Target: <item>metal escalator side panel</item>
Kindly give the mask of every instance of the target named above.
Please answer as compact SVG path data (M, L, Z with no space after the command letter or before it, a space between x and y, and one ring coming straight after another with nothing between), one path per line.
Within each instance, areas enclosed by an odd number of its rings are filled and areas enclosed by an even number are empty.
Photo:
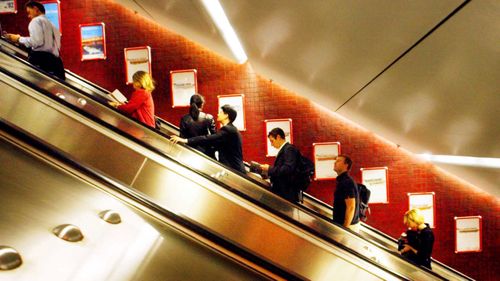
M24 264L12 271L0 271L0 280L121 280L220 280L268 280L281 278L272 274L263 274L244 264L199 241L167 220L159 220L150 213L141 211L138 207L122 200L104 186L95 185L85 177L40 157L13 143L0 135L0 163L7 163L0 170L0 218L0 242L15 245L24 259ZM59 239L51 233L50 229L61 222L71 222L80 226L85 235L83 240L75 244L68 243ZM122 224L113 225L103 222L98 216L98 211L111 208L120 213L123 218Z
M268 205L292 217L306 225L313 227L323 228L324 222L319 221L309 214L290 206L287 202L275 196L264 190L257 188L248 182L242 182L237 173L225 173L225 181L228 185L253 198L262 202L267 201ZM183 148L178 146L171 146L164 149L169 152L168 153L178 158L181 153L183 160L191 159L199 160L196 154L188 154L189 150ZM143 134L142 138L153 138L147 140L156 145L165 145L165 140L149 134L149 131L141 131L140 128L132 127L131 129L127 127L126 129L135 130L131 133ZM220 171L221 167L211 162L205 162L187 161L190 163L198 163L198 169L206 171L212 169ZM346 233L340 235L327 229L325 235L340 243L346 239ZM101 169L108 169L104 170L112 175L120 174L115 165L108 163ZM358 241L354 243L349 243L349 246L354 248L359 253L364 253L364 248L363 244ZM86 163L93 163L92 161L100 162L99 158L91 158L80 160ZM58 141L63 148L68 140L63 138L53 140ZM416 274L414 268L410 266L406 271L407 274ZM119 178L129 184L130 177L137 178L137 172L126 179ZM34 126L35 122L27 122L22 124L17 123L23 126ZM52 139L46 129L44 135L39 137ZM80 119L80 117L74 117L75 113L65 112L66 116L71 114L72 118ZM57 112L70 111L70 109L66 109L58 107ZM86 106L86 109L91 111L93 107L87 107L92 104L89 102ZM42 99L35 95L30 97L34 100ZM44 102L47 104L52 104L56 106L56 102ZM57 119L69 121L69 119L61 118L54 118ZM101 141L94 139L94 142L99 144ZM94 133L83 133L83 135L91 135ZM76 99L76 97L65 98L67 99ZM18 88L23 88L24 86L17 85ZM209 164L208 170L204 165ZM114 116L107 116L107 118L114 118ZM391 263L387 263L383 266L391 265ZM108 134L114 134L114 132L108 132ZM141 166L144 161L139 164L135 164ZM37 127L32 130L38 131ZM121 137L118 135L111 138ZM111 159L111 157L104 157L107 159ZM30 91L28 88L23 90ZM70 145L75 148L74 144ZM129 123L122 123L126 125ZM382 261L386 262L383 258ZM90 126L96 126L91 124ZM371 258L369 255L367 258ZM138 137L141 138L140 134Z
M392 275L363 260L359 260L348 253L317 241L315 237L303 233L269 214L263 210L257 209L240 198L216 185L211 181L184 168L157 157L160 164L155 163L152 167L157 167L167 175L151 184L142 185L149 176L145 176L150 170L150 164L155 162L153 156L146 161L139 159L133 161L134 150L120 152L126 158L119 158L105 154L110 151L120 150L121 143L110 145L105 149L101 149L99 144L115 140L107 135L93 133L93 124L81 125L84 120L63 108L55 109L46 104L43 110L32 110L44 104L32 97L8 99L12 89L0 98L14 108L2 107L0 113L11 121L16 121L16 125L36 134L56 147L62 147L64 151L79 161L96 166L104 157L108 162L101 169L125 183L130 182L130 177L125 177L118 168L123 161L137 169L133 174L133 186L139 191L149 195L154 201L168 209L172 206L178 212L173 201L178 192L189 193L187 188L193 188L211 200L200 199L196 202L207 204L206 210L210 210L211 216L205 216L196 212L192 213L185 211L179 214L190 215L190 219L244 247L251 250L264 257L272 259L282 267L303 271L296 274L317 278L322 276L333 277L328 269L334 265L344 269L345 276L363 276L369 280L378 279L382 276L384 280L394 278ZM91 153L80 153L80 144L87 136L91 137L93 143L97 143L98 157ZM250 229L237 230L236 226L242 222L238 216L231 216L239 213L247 221L252 222ZM21 106L39 113L29 118L17 119L17 114L22 114ZM276 240L283 238L282 242L291 242L294 246L295 252L290 252L290 247L284 244L275 248ZM50 118L58 122L36 122L36 116L50 116L56 114ZM181 191L163 193L167 189L185 187ZM78 134L72 134L75 130L64 131L69 128L80 128ZM328 268L317 267L326 263L331 264ZM269 239L263 241L250 237L258 237ZM162 174L152 171L151 175ZM250 236L241 236L246 232ZM12 87L6 84L5 89ZM161 194L171 194L165 197ZM231 197L231 202L226 200ZM222 205L226 209L220 209Z

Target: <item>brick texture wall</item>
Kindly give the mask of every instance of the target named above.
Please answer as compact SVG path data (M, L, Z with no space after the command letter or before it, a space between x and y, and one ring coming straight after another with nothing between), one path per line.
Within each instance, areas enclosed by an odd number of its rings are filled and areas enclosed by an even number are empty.
M199 90L206 98L205 110L215 116L217 112L217 94L244 94L247 130L242 133L244 144L244 160L253 160L271 164L275 159L265 157L264 119L293 118L294 142L304 154L312 157L312 142L340 141L342 152L351 156L354 161L352 176L360 182L360 168L387 166L389 170L389 204L372 204L368 223L393 237L397 237L404 230L403 215L408 206L407 192L436 192L436 214L435 243L433 257L478 280L496 280L499 249L498 226L499 203L498 199L428 163L422 162L406 151L341 117L280 86L254 72L249 64L238 65L185 38L141 17L111 1L105 0L65 0L61 2L63 36L62 41L62 56L66 68L110 90L117 88L128 95L133 91L130 86L125 85L124 48L149 45L152 49L153 75L157 82L154 98L157 115L177 125L181 116L187 112L187 108L172 108L170 92L169 70L197 68ZM454 216L466 216L481 215L483 219L483 251L478 253L454 254ZM107 60L80 61L79 24L104 22L106 30ZM1 15L1 22L4 29L10 32L27 34L27 25L29 21L23 8L25 0L18 0L19 10L18 14ZM323 201L332 204L335 180L313 182L308 192Z

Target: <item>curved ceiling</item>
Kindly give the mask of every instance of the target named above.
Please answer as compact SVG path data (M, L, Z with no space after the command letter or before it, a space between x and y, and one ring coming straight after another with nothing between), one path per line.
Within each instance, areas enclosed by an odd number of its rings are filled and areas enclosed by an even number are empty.
M319 0L219 0L240 39L254 71L293 91L308 98L414 153L421 153L500 158L500 19L500 2L495 0L470 1L448 0L395 1ZM232 55L198 0L114 0L119 3L160 24L230 59ZM500 196L500 169L438 165L496 196Z

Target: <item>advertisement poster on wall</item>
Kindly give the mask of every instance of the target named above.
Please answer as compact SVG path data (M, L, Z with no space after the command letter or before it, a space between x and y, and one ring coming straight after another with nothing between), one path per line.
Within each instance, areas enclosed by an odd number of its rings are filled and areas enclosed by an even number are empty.
M149 73L152 77L151 56L151 48L148 46L144 46L140 47L136 47L124 48L124 52L126 75L126 84L130 84L134 82L132 78L134 74L138 71L143 71Z
M466 216L464 217L455 217L455 253L482 252L482 216Z
M62 34L61 22L60 7L60 2L57 0L53 0L51 1L45 1L39 2L44 5L45 10L45 14L48 19L61 33Z
M374 167L372 168L361 168L362 184L366 186L371 192L370 199L370 204L379 203L386 204L384 203L389 203L388 192L388 167Z
M237 112L237 116L234 122L233 121L233 125L237 127L239 131L245 131L246 129L245 115L244 100L244 95L240 94L236 94L234 95L218 95L218 108L226 104L228 104L234 108Z
M106 48L105 27L104 23L93 23L89 24L80 24L81 46L81 60L93 60L106 59Z
M425 222L429 224L431 228L435 227L435 192L422 192L420 193L408 193L409 203L409 210L414 208L418 208L422 213L424 217Z
M340 153L340 142L325 142L323 143L313 143L314 163L315 167L315 171L314 180L326 180L333 179L337 177L337 173L333 169L335 161L337 157Z
M267 136L272 129L276 128L280 128L284 131L285 135L285 140L289 142L291 144L293 144L293 142L292 119L271 119L267 120L264 120L265 124L265 135L267 147L267 151L266 156L269 157L274 157L278 154L279 150L278 149L273 147L270 142Z
M15 0L0 0L0 14L17 13L17 1Z
M196 69L188 69L186 70L180 70L170 71L171 90L172 100L172 107L190 107L190 100L191 96L197 93L197 73Z

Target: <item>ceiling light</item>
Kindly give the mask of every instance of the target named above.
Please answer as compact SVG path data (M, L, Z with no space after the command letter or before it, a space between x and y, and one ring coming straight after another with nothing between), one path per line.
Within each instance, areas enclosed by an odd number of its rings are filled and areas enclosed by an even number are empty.
M241 64L247 61L247 57L240 42L223 9L218 0L201 0L201 1L205 8L207 10L216 26L231 50L231 51L239 63Z
M500 168L500 158L473 157L465 156L440 155L434 155L427 153L422 154L417 155L422 158L431 162L438 163L450 164L454 165L473 166L479 167L494 168Z

